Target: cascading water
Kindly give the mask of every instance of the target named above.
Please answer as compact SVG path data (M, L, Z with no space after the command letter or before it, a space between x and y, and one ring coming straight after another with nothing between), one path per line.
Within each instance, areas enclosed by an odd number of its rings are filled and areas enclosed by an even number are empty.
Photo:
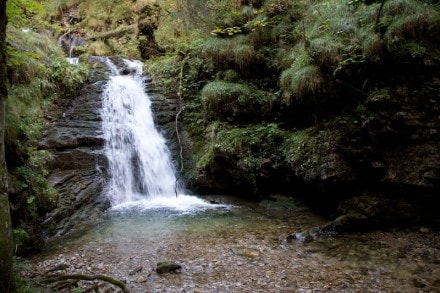
M136 206L140 204L145 207L172 207L184 210L193 205L210 205L196 197L184 195L182 191L176 184L176 179L168 148L163 137L155 127L149 97L144 91L145 86L142 74L142 63L138 61L123 60L130 74L121 75L117 67L107 58L106 63L112 74L103 92L103 107L101 112L103 133L105 141L105 151L109 164L110 179L108 183L108 193L112 206Z
M122 203L140 200L146 197L166 197L175 196L175 177L169 153L164 139L155 127L151 110L151 103L148 96L144 91L144 81L142 75L142 62L124 60L125 64L132 73L128 75L119 75L114 65L109 65L114 74L110 79L103 93L103 106L102 113L104 138L106 142L105 150L109 163L109 168L111 176L109 184L109 191L111 202L116 205ZM112 62L107 59L107 63Z
M58 40L58 41L61 46L64 47L65 52L68 54L68 57L66 58L67 62L73 65L78 65L79 61L79 57L72 57L73 49L77 46L81 46L85 44L85 40L81 37L75 34L69 33L71 32L67 32L60 36Z

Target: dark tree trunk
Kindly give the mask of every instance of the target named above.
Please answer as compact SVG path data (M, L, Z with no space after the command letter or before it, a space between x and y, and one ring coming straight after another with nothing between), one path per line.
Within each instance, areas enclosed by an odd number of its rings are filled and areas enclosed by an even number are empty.
M5 106L7 98L7 75L6 30L7 19L6 16L6 0L0 0L0 292L11 292L13 289L13 245L12 232L8 194L8 189L7 172L5 160L4 133L5 135Z

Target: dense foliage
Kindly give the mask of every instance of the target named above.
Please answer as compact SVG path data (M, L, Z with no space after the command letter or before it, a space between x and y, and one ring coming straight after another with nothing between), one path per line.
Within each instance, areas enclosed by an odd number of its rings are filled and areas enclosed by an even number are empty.
M297 190L300 183L338 194L329 196L337 202L373 186L382 193L394 196L413 197L406 188L429 188L419 192L435 193L438 188L438 180L425 179L418 170L434 168L438 164L415 158L428 153L427 149L436 148L437 98L438 71L440 63L440 9L438 2L421 0L351 1L335 0L305 1L269 0L265 1L236 1L209 3L210 12L200 9L194 18L185 15L190 13L197 1L185 1L180 13L186 24L172 48L175 53L150 63L147 68L163 84L170 94L177 94L178 89L173 81L181 78L186 105L184 118L194 141L197 164L189 171L197 187L216 188L243 194L264 194L275 186L291 190L293 181ZM395 155L402 151L412 160L412 175L405 176L401 170L406 169ZM165 22L158 29L157 39L161 42L160 32L171 28ZM432 153L427 160L438 162ZM400 186L392 191L393 187L383 187L387 184ZM183 67L183 75L178 74Z

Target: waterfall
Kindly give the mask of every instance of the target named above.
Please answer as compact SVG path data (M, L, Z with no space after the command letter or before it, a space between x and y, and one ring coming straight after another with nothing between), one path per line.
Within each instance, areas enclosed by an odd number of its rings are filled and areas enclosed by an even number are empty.
M74 65L78 65L79 61L79 57L72 57L73 49L77 46L81 46L85 44L85 40L81 37L76 34L70 32L66 32L58 38L58 40L59 44L63 47L68 56L66 59L70 64Z
M106 63L112 74L103 92L103 106L101 112L103 133L105 141L104 149L109 163L109 170L108 195L113 206L133 202L158 198L170 200L176 198L175 191L176 178L168 149L164 138L155 127L149 96L144 91L145 85L142 73L142 62L124 60L125 65L124 72L131 72L126 75L120 75L118 67L107 58ZM183 191L177 190L178 194Z

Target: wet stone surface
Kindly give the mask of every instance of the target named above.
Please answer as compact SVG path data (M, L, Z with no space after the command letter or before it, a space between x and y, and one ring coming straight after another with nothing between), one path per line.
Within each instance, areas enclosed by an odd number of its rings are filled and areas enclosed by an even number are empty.
M302 209L274 209L250 204L227 209L199 212L195 214L179 214L167 211L109 214L98 226L71 239L53 240L46 253L37 256L30 260L32 269L24 274L28 277L62 265L61 273L102 274L124 280L130 292L432 292L440 290L440 233L427 230L399 231L375 231L335 237L326 237L308 243L288 242L284 239L294 231L302 231L323 223L321 219ZM180 270L159 275L156 271L157 263L164 260L171 261L182 266ZM118 290L102 283L102 289L107 288L111 293Z

